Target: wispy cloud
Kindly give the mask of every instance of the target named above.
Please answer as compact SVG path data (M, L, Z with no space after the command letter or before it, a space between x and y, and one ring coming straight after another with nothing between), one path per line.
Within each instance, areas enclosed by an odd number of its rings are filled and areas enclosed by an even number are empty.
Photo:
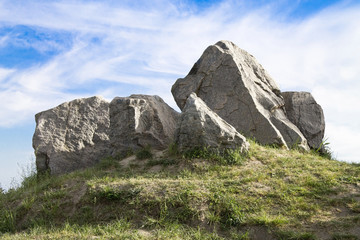
M15 70L13 69L0 68L0 83L4 82L14 71L15 73ZM0 88L1 90L1 86Z
M6 45L7 42L9 38L6 34L5 36L1 36L0 39L0 47L4 47L2 46Z
M360 74L360 30L358 26L360 19L360 5L341 3L305 18L288 19L288 13L292 12L292 7L285 7L282 0L259 6L250 6L244 1L224 1L200 12L190 4L179 5L180 1L152 1L150 5L144 1L114 3L110 1L99 2L95 1L4 1L0 8L1 25L9 27L24 25L43 34L55 34L53 38L28 40L29 47L41 52L42 43L49 48L59 49L48 59L24 69L0 69L0 98L3 99L0 109L0 126L13 126L32 119L36 112L52 107L64 101L79 97L101 94L110 99L116 95L129 95L140 90L144 93L161 95L171 106L176 107L170 92L171 86L177 78L185 76L191 67L207 46L223 39L231 40L255 56L275 79L283 90L302 90L311 91L317 100L324 108L326 120L330 127L326 130L330 140L339 138L338 129L346 129L355 136L360 134L360 126L354 122L360 117L360 111L351 107L353 103L360 102L360 84L357 78ZM345 137L343 142L334 141L334 149L343 149L343 145L356 149L355 142L347 142ZM0 38L0 48L15 37L9 34ZM360 158L355 152L352 156L339 153L340 158L356 161ZM62 37L64 41L54 41Z

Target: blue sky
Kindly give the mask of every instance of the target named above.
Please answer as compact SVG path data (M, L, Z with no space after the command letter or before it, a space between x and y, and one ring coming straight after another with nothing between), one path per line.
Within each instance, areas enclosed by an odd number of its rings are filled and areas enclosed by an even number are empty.
M47 1L39 0L29 1L1 0L0 5L0 98L3 102L0 106L0 184L4 188L11 186L12 179L18 180L23 168L34 162L31 138L35 127L34 116L37 112L48 109L75 98L101 95L109 100L116 96L127 96L134 93L157 94L173 107L177 108L170 92L171 87L177 78L185 76L207 46L223 39L230 40L256 57L283 90L310 91L324 110L326 122L326 134L336 157L341 161L360 162L357 142L360 137L360 109L357 105L360 101L360 43L360 3L351 0L339 1L294 0L224 1L159 0L151 1L103 1L67 0Z

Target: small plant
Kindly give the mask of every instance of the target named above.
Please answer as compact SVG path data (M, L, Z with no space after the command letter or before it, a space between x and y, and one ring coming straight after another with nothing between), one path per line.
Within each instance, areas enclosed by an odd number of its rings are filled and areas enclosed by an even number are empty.
M168 152L169 156L175 156L179 154L179 152L177 144L173 142L173 143L170 144L168 148Z
M15 220L16 218L16 214L11 210L6 210L1 213L0 214L0 233L9 232L15 232L16 228Z
M106 157L102 159L101 160L97 165L98 168L103 170L108 169L114 168L116 169L120 167L120 165L118 161L113 157L111 156L107 156L109 157Z
M315 151L315 152L319 154L319 155L331 160L332 158L333 160L332 152L329 146L330 145L330 141L329 143L328 138L324 138L320 145Z
M216 213L211 211L209 212L208 213L207 220L209 221L207 222L209 225L213 225L219 223L221 219L219 215L215 214Z
M131 156L135 154L134 153L133 149L129 148L130 149L126 149L116 153L115 152L114 159L119 161L123 159Z
M152 158L153 154L152 154L150 145L145 146L147 147L142 148L142 149L137 151L136 154L137 159L141 159L140 160Z
M356 236L352 234L345 234L339 233L335 233L334 235L333 233L332 240L357 240L360 239Z
M226 163L230 165L238 164L242 164L246 158L246 153L242 153L240 149L226 149L224 153L225 164Z
M208 159L210 160L216 158L217 156L217 155L214 150L213 150L208 147L194 147L191 149L187 150L182 153L183 157L184 158L193 159L197 158Z
M219 163L224 165L228 165L241 164L245 160L246 154L242 153L240 149L222 149L224 150L215 149L207 147L195 147L192 149L188 150L183 153L183 157L192 159L199 158L205 159L212 160Z
M224 227L234 226L238 226L244 224L246 220L246 217L244 212L239 203L234 197L230 196L225 196L215 193L213 197L212 196L211 207L211 211L214 212L210 214L210 215L213 220L218 219L223 226ZM218 216L219 218L215 217Z
M354 201L350 204L350 208L353 212L357 213L360 213L360 202L355 200L352 200Z
M32 207L35 200L35 197L34 196L31 196L24 198L21 204L22 207L26 210L30 210Z
M245 216L240 207L239 204L238 204L231 202L224 206L224 209L220 212L221 220L222 220L221 223L222 223L226 226L238 226L244 223L245 223Z

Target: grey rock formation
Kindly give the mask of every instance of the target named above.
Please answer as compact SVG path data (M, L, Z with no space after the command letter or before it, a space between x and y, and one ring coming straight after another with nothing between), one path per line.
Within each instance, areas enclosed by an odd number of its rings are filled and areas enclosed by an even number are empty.
M97 162L104 156L111 154L108 148L109 138L109 128L110 124L109 115L109 103L100 97L93 97L78 99L64 103L54 108L39 113L35 115L36 127L33 139L33 147L35 151L36 159L36 164L38 172L49 170L53 174L60 174L91 166Z
M114 98L110 104L110 125L111 131L110 133L111 145L115 153L121 153L129 149L133 150L139 148L149 145L155 149L165 149L173 140L179 114L166 104L159 96L139 95L132 95L129 97L120 97Z
M189 95L194 92L214 111L221 117L237 129L237 131L249 137L255 137L257 141L263 144L276 144L291 147L297 146L304 149L308 149L307 143L305 138L296 126L288 120L283 109L284 102L279 89L275 82L268 74L252 55L241 49L229 41L221 41L213 45L208 47L186 77L178 79L172 88L172 92L178 106L183 109Z
M285 102L285 107L287 116L291 122L295 124L306 138L310 147L314 149L319 148L322 142L324 137L325 127L325 123L323 111L320 105L316 102L311 93L307 92L281 92Z
M173 140L179 114L172 109L159 96L137 95L133 95L125 98L116 98L110 103L99 97L84 98L64 103L52 109L36 114L36 127L33 139L33 147L35 151L37 168L38 172L48 171L52 174L61 174L92 166L107 156L125 152L129 150L134 150L149 145L155 149L165 149Z
M195 93L192 93L188 98L182 112L177 130L176 132L175 141L180 151L188 150L197 147L206 147L220 149L232 149L239 148L243 150L248 150L249 145L244 136L237 132L235 128L229 124L209 108L201 99L197 97Z

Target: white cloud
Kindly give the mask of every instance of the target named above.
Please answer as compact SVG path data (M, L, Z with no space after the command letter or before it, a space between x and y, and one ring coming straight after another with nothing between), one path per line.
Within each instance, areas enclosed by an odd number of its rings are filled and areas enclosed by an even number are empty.
M120 87L103 87L96 85L85 93L90 94L103 94L109 99L119 94L130 95L134 89L141 89L148 94L158 94L175 107L170 91L171 86L177 78L185 76L207 46L223 39L231 40L240 47L253 54L284 90L304 90L312 92L319 104L323 106L328 127L327 132L334 149L339 149L339 158L356 161L358 157L346 155L344 146L354 146L348 143L345 137L338 141L338 130L358 136L360 132L360 125L356 123L360 116L359 108L353 107L354 103L360 102L359 95L360 85L357 78L360 74L360 30L357 26L360 21L360 6L341 4L325 10L303 20L284 21L286 17L279 15L277 4L267 5L257 9L248 9L244 0L239 5L231 1L226 1L204 12L198 13L189 7L177 8L173 3L166 1L156 1L140 9L121 6L121 4L111 6L105 3L81 1L31 2L3 1L0 14L7 24L14 25L22 24L47 30L71 33L71 47L62 49L61 53L45 63L20 70L0 70L0 79L7 79L8 89L0 91L0 98L4 99L0 108L0 126L7 126L17 124L32 118L34 113L54 106L66 100L81 96L81 93L76 94L71 90L80 90L89 86L97 79L102 79L108 83L118 83Z
M341 125L341 123L328 123L326 127L326 135L329 135L328 143L329 141L330 145L329 145L333 152L332 155L337 159L341 161L351 162L355 162L360 163L360 152L356 150L358 150L358 140L360 136L360 131L353 131L353 129L348 127L345 125Z
M15 70L13 69L1 68L0 66L0 83L6 80Z

